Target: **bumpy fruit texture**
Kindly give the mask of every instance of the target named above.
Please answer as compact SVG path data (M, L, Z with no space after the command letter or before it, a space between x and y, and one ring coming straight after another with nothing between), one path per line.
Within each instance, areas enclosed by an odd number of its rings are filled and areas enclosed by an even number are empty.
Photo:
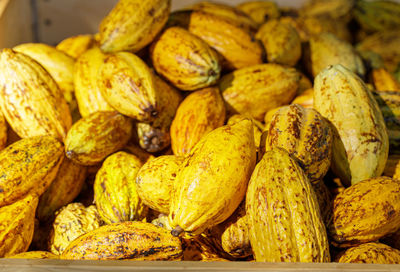
M60 258L56 255L50 252L44 251L27 251L29 252L25 252L10 256L7 258L18 259L56 259Z
M93 35L89 34L81 34L83 35L78 35L69 37L63 40L59 43L57 44L56 49L57 49L65 53L71 57L75 59L79 58L84 52L88 50L94 45L95 41Z
M106 159L97 173L94 185L94 199L98 212L105 223L109 224L119 222L140 220L144 219L147 213L147 208L138 195L136 185L136 177L138 172L142 165L140 159L133 155L125 152L118 152L111 155Z
M150 54L154 68L161 75L171 82L173 85L182 90L194 90L215 84L218 80L220 75L221 67L219 63L220 56L204 41L188 31L179 27L171 27L164 31L158 39L153 43Z
M273 149L275 147L281 147L290 153L293 157L297 159L300 165L311 182L316 182L324 177L330 167L332 151L332 132L329 123L324 119L320 113L312 109L306 109L299 105L293 103L293 105L281 107L273 116L270 122L269 128L262 137L261 150L263 152Z
M246 14L255 22L259 25L260 25L271 19L276 19L280 17L281 13L276 3L272 1L247 1L249 2L244 2L238 5L236 8L240 10Z
M174 193L174 187L176 183L176 178L184 161L184 157L172 155L164 155L147 161L140 169L136 178L136 186L138 195L144 203L152 209L165 214L168 214L170 210L170 204L172 196Z
M398 193L400 189L400 181L386 177L379 177L362 181L348 188L336 196L334 200L333 211L333 219L328 229L335 245L342 247L349 247L377 240L396 231L400 223L400 197Z
M256 262L330 262L329 246L327 235L320 212L317 198L308 179L303 171L285 149L275 148L266 153L256 167L250 180L246 198L246 213L248 217L250 240Z
M120 53L111 54L105 57L103 65L100 66L97 79L97 85L106 101L119 112L134 119L141 121L152 121L158 113L156 110L156 97L154 77L150 69L145 62L135 55L128 52L118 52Z
M73 241L80 236L84 234L100 227L101 221L100 217L94 205L90 206L86 208L83 204L79 203L72 203L59 210L53 224L53 228L50 237L50 251L57 255L61 255L69 245Z
M38 202L38 197L31 194L9 205L0 208L0 256L3 257L11 256L26 251L31 243L34 231L34 224L35 212Z
M138 260L147 260L151 261L160 260L180 260L182 255L181 243L179 238L173 237L170 232L162 228L154 226L150 223L137 222L127 222L119 223L103 226L95 230L85 234L74 240L64 252L61 256L61 259L75 259L98 260L119 260L123 259Z
M171 0L152 0L148 1L134 0L120 0L106 17L102 21L99 27L99 41L102 51L109 53L110 52L126 51L137 52L151 42L161 30L167 21L170 12Z
M72 123L70 111L61 91L54 80L46 70L37 62L28 56L14 51L10 49L3 49L0 55L0 85L3 86L0 95L0 107L8 123L17 134L22 138L43 135L51 135L63 140Z
M8 133L7 124L5 119L4 116L0 110L0 151L5 148L7 143Z
M384 244L375 242L368 243L362 244L358 246L347 249L346 251L339 255L339 257L336 261L340 263L352 263L385 264L400 264L400 251Z
M67 157L76 163L87 166L96 164L100 162L110 154L123 148L130 138L132 133L132 121L128 118L114 111L115 112L96 112L91 114L75 123L69 131L65 143L65 152Z
M182 156L190 153L193 148L201 139L205 135L211 131L223 125L225 120L225 116L226 112L224 102L218 88L214 87L210 87L192 93L184 99L178 108L174 119L172 122L170 131L171 137L171 146L174 153L176 155Z
M374 86L377 91L395 91L400 93L400 82L390 73L384 68L381 68L377 69L373 69L371 72L371 76L372 82Z
M341 65L337 65L326 67L316 78L314 84L314 108L330 121L332 125L334 136L333 140L332 165L333 170L340 178L343 183L349 185L370 178L380 176L384 169L388 155L389 143L388 135L382 113L372 94L361 79L355 74Z
M9 146L0 152L0 167L1 171L0 182L0 207L11 204L29 194L35 195L39 196L44 193L56 176L60 165L63 159L63 146L58 140L50 136L37 136L20 140Z
M291 26L291 25L283 23L276 19L277 20L269 20L264 24L260 27L255 37L261 41L266 51L268 62L272 63L276 63L284 65L293 66L297 63L301 56L301 41L296 29Z
M227 219L236 209L244 197L250 176L256 161L256 154L253 131L253 126L251 120L244 120L232 125L228 125L215 129L201 139L187 156L177 177L174 197L173 195L169 216L170 225L175 229L171 232L177 236L183 231L190 235L197 235Z
M238 113L245 115L249 115L258 121L262 121L265 115L270 109L287 104L293 99L299 86L300 74L293 68L287 68L278 64L261 64L236 70L222 78L219 83L219 87L221 91L229 112Z
M75 94L81 116L85 117L97 111L110 111L114 110L107 102L104 98L97 84L99 70L104 61L106 55L102 53L98 47L93 47L82 54L77 58L74 69L74 80Z

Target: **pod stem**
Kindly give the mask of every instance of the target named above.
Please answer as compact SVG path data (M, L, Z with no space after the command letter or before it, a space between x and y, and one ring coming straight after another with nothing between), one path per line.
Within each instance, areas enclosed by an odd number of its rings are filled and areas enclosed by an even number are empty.
M179 237L180 234L183 233L184 230L179 225L175 227L171 232L172 235L176 237Z

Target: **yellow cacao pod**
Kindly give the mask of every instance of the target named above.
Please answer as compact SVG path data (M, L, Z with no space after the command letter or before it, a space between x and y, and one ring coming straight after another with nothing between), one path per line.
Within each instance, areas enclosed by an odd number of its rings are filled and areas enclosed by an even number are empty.
M226 114L224 102L218 88L214 87L210 87L192 93L184 99L178 108L170 129L171 139L171 146L175 155L183 156L189 153L200 139L209 132L223 125L225 120L225 114Z
M153 43L150 54L155 70L178 88L182 90L194 90L215 84L219 79L221 68L219 62L219 55L204 41L188 31L179 27L171 27L164 31L159 38Z
M82 54L93 46L94 46L95 40L94 41L94 36L90 34L81 34L83 35L78 35L69 37L63 40L59 43L57 44L56 49L57 49L65 53L71 57L75 59L79 58Z
M226 220L236 209L244 198L247 184L256 161L256 152L255 148L252 121L244 120L232 125L227 125L216 129L204 136L195 146L187 156L180 171L177 176L174 195L172 199L169 215L169 219L173 235L178 236L183 230L189 235L196 235L202 233L205 229L210 228Z
M0 85L3 86L0 97L0 106L5 117L8 123L21 138L43 135L50 135L58 138L64 140L66 134L72 123L70 111L68 106L59 88L54 80L46 70L37 62L28 56L21 53L16 52L11 49L3 49L0 55Z
M320 212L324 222L326 225L331 222L332 216L332 204L333 198L331 193L325 183L324 180L318 180L320 181L313 182L312 185L313 188L317 197L317 200L320 208Z
M373 96L364 83L359 77L348 69L339 64L339 65L330 66L323 70L316 78L314 84L314 108L332 123L334 137L333 138L332 167L334 171L345 185L354 184L360 181L370 178L380 176L384 169L388 155L389 141L383 117L378 105Z
M85 234L74 240L62 254L61 259L122 260L120 259L141 260L148 260L152 261L159 260L180 260L182 255L181 243L179 238L174 237L165 229L155 226L150 223L137 222L129 222L117 223L104 226Z
M110 154L119 150L129 141L132 133L132 121L128 118L116 112L95 112L91 114L75 123L69 131L65 143L65 152L67 157L76 163L83 165L94 165L100 162Z
M128 51L136 52L143 48L150 43L161 30L167 21L170 12L171 0L152 0L148 1L132 0L120 0L106 17L101 21L99 28L99 41L102 51L109 53L109 52Z
M0 110L0 151L5 148L7 144L8 134L7 124L5 119L4 116Z
M275 19L279 18L281 14L280 10L275 2L271 1L247 1L249 2L244 2L236 6L236 8L240 10L246 14L255 22L259 25L264 24L267 20L271 19Z
M314 98L314 90L315 89L311 88L304 91L304 92L299 95L297 95L293 101L292 100L291 104L296 104L300 105L305 108L313 108L314 101L313 96Z
M311 184L303 171L284 149L277 147L265 153L262 159L257 165L251 177L246 197L246 207L251 245L257 262L330 262L329 246L326 230L321 217L317 198Z
M384 68L380 68L376 69L371 70L371 76L372 82L374 86L377 91L393 91L400 92L400 82L390 73Z
M322 1L318 0L309 1L299 9L299 15L303 17L309 17L313 16L322 17L328 17L332 19L336 22L337 21L343 21L347 23L351 20L352 16L351 12L355 1L341 0L326 0Z
M260 143L262 132L264 128L264 125L260 122L256 120L252 119L254 131L254 140L256 148L258 149L260 145ZM239 114L235 114L228 119L227 124L230 125L241 121L245 119L250 119L247 117Z
M8 257L8 258L17 259L56 259L60 258L56 255L50 252L44 251L30 251L21 253Z
M347 249L336 261L340 263L352 263L385 264L400 264L400 251L384 244L376 242L370 242L372 243L367 243L354 247Z

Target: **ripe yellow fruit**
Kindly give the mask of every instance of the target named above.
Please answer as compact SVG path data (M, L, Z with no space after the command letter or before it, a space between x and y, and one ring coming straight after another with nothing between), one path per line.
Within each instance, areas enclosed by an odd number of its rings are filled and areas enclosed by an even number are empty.
M59 43L57 44L56 49L57 49L65 53L75 59L76 59L86 51L91 48L94 44L95 43L94 36L90 34L81 34L83 35L78 35L69 37L63 40Z

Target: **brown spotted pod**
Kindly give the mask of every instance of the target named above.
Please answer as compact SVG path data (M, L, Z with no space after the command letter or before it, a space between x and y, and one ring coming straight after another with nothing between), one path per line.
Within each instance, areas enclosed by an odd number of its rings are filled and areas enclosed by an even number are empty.
M336 262L343 263L352 263L375 264L400 264L400 250L391 247L381 243L375 242L371 242L369 243L361 244L361 245L347 249L347 250L338 256Z

